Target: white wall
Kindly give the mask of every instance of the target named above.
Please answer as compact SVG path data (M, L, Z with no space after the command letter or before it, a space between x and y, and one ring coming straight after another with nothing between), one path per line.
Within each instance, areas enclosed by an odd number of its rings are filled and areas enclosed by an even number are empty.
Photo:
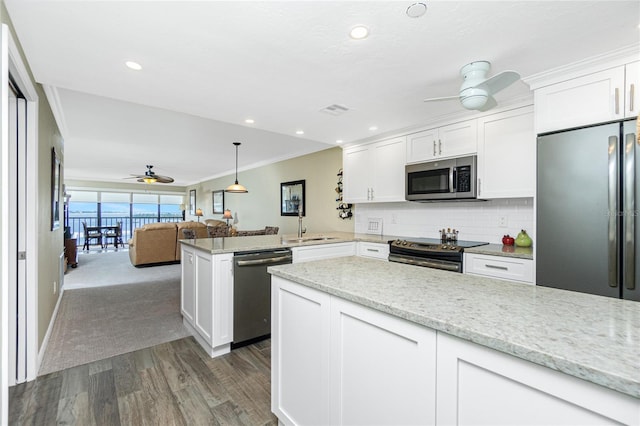
M513 199L467 202L418 203L411 202L368 204L357 204L355 211L355 233L366 233L368 218L383 218L383 234L393 236L432 238L439 238L439 229L446 228L454 228L459 231L459 239L463 240L482 241L493 243L501 243L502 236L508 233L514 237L524 228L531 236L535 235L533 227L534 210L532 198ZM499 227L499 221L502 216L506 219L507 227Z

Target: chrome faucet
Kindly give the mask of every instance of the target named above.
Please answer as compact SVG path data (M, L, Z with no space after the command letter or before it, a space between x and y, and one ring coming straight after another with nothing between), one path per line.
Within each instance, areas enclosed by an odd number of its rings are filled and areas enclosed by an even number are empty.
M302 238L304 232L306 232L306 229L303 229L303 214L302 209L299 209L298 220L298 229L297 236L298 238Z

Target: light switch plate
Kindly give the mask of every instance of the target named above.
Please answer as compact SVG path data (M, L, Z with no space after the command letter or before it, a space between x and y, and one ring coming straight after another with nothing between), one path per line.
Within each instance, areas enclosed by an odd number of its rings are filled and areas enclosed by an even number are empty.
M371 234L382 235L383 219L381 218L368 218L368 222L366 234Z

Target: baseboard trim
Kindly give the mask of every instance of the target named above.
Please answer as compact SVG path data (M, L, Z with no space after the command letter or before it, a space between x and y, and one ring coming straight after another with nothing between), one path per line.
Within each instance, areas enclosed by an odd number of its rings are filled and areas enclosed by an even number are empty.
M37 357L36 364L36 375L32 380L37 377L50 338L57 315L60 304L64 291L64 285L60 285L60 290L58 298L48 326L47 331L45 335Z

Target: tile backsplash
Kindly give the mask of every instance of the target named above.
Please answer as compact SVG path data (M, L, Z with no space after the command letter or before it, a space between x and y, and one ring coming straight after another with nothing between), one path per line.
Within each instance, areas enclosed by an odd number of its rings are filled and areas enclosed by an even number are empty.
M534 210L533 205L533 198L518 198L486 201L464 202L422 203L412 202L357 204L355 210L355 233L367 233L370 218L382 219L382 233L386 235L420 238L439 238L439 230L443 228L454 228L459 231L459 240L485 241L492 243L501 243L502 235L509 234L515 237L524 228L533 238L535 234L533 227Z

